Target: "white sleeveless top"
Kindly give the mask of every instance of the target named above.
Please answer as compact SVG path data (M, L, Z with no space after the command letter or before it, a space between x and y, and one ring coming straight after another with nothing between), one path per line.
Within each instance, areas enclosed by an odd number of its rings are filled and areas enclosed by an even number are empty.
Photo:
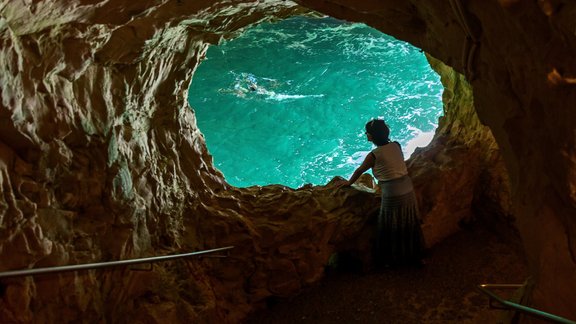
M392 142L378 147L371 151L375 157L375 162L372 171L375 178L379 181L386 181L399 178L408 174L402 151L399 144L396 142Z

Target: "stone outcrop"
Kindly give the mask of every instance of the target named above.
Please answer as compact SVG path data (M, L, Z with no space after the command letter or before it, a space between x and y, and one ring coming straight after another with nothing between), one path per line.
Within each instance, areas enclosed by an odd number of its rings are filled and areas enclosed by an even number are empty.
M510 204L509 180L495 140L487 126L481 124L474 108L472 90L465 77L436 59L429 57L430 65L440 74L444 90L443 95L444 111L432 142L425 148L419 148L407 163L420 201L419 206L425 221L423 228L428 244L433 245L464 226L473 224L480 220L497 228L501 226L513 226L514 218Z
M192 111L186 102L188 85L209 44L234 36L254 23L308 12L302 7L287 1L131 1L125 0L95 1L20 1L0 0L0 77L2 88L0 118L0 270L106 261L235 245L229 258L158 263L151 272L119 268L0 280L0 321L10 323L72 321L147 322L237 322L269 296L289 296L322 277L323 266L334 251L353 250L362 253L370 236L370 222L379 202L367 178L360 189L334 190L333 185L292 189L277 185L242 189L230 187L214 166ZM513 214L530 264L529 288L525 300L528 305L574 319L576 298L575 137L576 114L570 109L576 102L576 4L562 1L381 1L377 2L300 0L301 5L338 18L362 22L419 47L458 73L431 59L445 83L445 116L430 147L415 154L410 164L423 209L428 243L433 244L457 229L456 225L488 212L508 218Z

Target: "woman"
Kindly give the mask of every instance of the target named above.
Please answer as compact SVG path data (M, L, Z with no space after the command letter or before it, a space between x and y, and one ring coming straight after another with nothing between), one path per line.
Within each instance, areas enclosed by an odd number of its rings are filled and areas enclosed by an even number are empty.
M416 199L412 183L408 173L401 148L399 142L391 142L389 138L389 129L383 120L375 119L368 122L365 127L368 141L373 142L377 147L368 154L363 162L354 172L348 181L344 182L341 186L350 186L365 172L371 168L374 176L377 180L382 192L381 206L377 223L377 232L374 253L375 262L376 266L414 265L421 266L424 247L424 243Z

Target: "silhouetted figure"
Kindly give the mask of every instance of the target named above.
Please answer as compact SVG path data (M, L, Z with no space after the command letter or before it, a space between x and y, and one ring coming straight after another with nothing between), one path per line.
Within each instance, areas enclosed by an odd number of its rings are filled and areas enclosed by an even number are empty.
M399 143L389 141L389 129L384 120L375 119L368 122L365 127L368 141L373 142L377 147L368 154L363 162L354 172L348 181L343 182L339 186L350 186L365 172L371 168L374 176L378 180L378 184L382 190L381 205L377 223L377 233L374 248L374 257L375 265L379 267L384 266L411 265L423 266L424 241L420 225L421 223L416 198L411 179L408 174L402 151Z

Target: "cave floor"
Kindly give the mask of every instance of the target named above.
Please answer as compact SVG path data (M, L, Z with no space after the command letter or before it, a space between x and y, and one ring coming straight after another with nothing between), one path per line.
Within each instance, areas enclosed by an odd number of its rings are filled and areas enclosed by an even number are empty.
M489 307L488 298L474 287L482 283L522 283L526 277L526 266L519 239L513 232L500 230L498 235L485 227L477 227L473 229L462 230L433 247L430 252L425 268L389 269L373 273L362 273L358 271L348 271L328 272L322 281L302 292L299 296L288 299L276 300L265 309L257 311L248 319L246 323L392 323L500 323L507 312ZM496 291L500 296L510 299L514 291L509 290Z

